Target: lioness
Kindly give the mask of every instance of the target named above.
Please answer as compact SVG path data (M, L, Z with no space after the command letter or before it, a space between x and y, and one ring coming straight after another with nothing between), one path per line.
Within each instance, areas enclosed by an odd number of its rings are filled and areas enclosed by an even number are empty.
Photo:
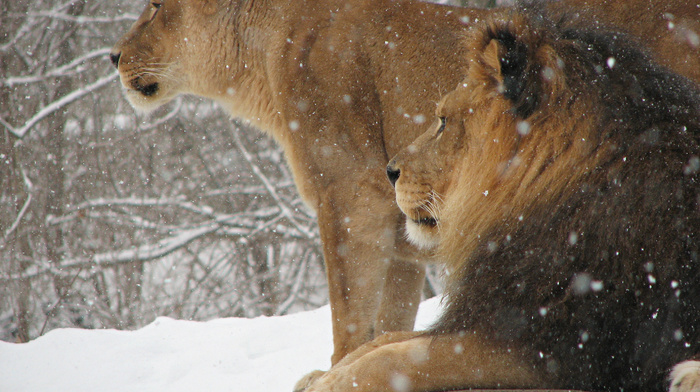
M396 201L408 220L410 240L424 247L434 247L438 258L447 263L450 273L444 314L427 334L389 333L354 351L309 387L310 392L446 391L461 388L570 388L595 391L664 391L669 388L668 373L671 368L671 391L700 391L700 237L700 90L696 84L655 64L635 40L566 15L546 16L547 11L534 7L484 22L464 41L469 67L464 81L438 104L436 124L390 161L387 172L396 189Z
M381 332L412 329L424 276L423 266L415 262L426 257L405 241L401 214L393 199L393 188L387 183L383 169L390 158L422 132L423 122L430 117L439 98L458 83L463 73L465 49L456 43L465 26L495 11L462 9L412 1L372 0L267 0L151 0L131 29L116 44L110 57L119 70L127 96L134 106L146 112L167 102L180 93L191 93L218 101L235 116L245 118L274 137L282 145L303 199L317 212L327 271L333 320L334 362ZM594 0L592 6L600 6L611 21L629 22L625 15L651 15L648 19L633 18L630 29L656 45L668 63L700 79L696 42L688 32L698 20L696 7L688 2L659 2L651 8L647 0L624 1L626 14L602 0ZM678 28L669 30L671 20Z

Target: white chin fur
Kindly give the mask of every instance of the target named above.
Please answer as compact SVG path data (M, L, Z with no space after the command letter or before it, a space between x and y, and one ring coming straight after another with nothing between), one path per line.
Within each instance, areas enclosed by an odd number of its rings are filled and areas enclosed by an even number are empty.
M437 234L433 233L434 230L430 230L420 225L409 219L406 219L406 230L407 236L409 241L416 246L421 249L431 249L437 246L438 242Z
M670 385L669 390L671 392L700 392L700 361L691 360L682 362L674 366L669 376Z
M159 91L158 96L146 97L136 90L126 89L125 91L125 95L128 101L139 114L149 114L170 101L173 97L165 97Z

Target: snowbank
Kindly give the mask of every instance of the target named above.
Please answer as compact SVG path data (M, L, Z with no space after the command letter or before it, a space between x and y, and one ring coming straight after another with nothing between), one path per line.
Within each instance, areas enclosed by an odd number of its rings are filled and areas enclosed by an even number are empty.
M64 392L157 391L161 392L188 391L278 392L291 391L295 382L308 371L329 368L332 348L330 307L326 306L316 310L280 317L245 319L228 318L204 322L196 322L159 318L151 324L137 331L58 329L27 344L13 344L0 342L0 392ZM438 311L439 299L435 298L422 303L418 316L417 329L423 329L434 320Z

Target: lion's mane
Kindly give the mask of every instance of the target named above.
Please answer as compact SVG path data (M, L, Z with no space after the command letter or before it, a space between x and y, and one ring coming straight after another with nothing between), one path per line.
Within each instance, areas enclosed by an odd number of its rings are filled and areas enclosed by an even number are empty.
M695 84L655 64L636 41L622 34L582 25L583 21L559 16L543 16L543 9L519 9L511 18L497 20L469 40L471 69L465 85L479 93L484 102L464 102L477 110L490 110L488 119L480 125L489 140L513 143L509 149L463 149L443 206L440 254L453 270L447 292L446 311L430 333L435 334L474 331L509 346L514 345L533 354L532 361L551 376L555 385L591 390L666 390L665 373L676 363L700 353L700 95ZM497 42L497 58L489 58L489 43ZM488 194L472 188L476 182L487 187ZM500 98L504 110L491 110Z

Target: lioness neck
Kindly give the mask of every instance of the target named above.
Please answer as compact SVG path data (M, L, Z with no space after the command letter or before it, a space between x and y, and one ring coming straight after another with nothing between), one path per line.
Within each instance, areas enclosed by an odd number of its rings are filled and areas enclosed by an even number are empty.
M216 16L217 21L213 36L209 38L210 42L218 42L228 47L217 52L224 56L209 60L210 77L207 85L193 86L193 93L216 100L234 116L248 120L260 129L278 138L284 130L282 92L279 73L283 63L300 60L295 55L299 46L307 44L306 38L321 26L329 22L333 8L337 10L340 2L335 0L301 1L275 0L249 0L238 3L233 1L231 7L221 7Z

